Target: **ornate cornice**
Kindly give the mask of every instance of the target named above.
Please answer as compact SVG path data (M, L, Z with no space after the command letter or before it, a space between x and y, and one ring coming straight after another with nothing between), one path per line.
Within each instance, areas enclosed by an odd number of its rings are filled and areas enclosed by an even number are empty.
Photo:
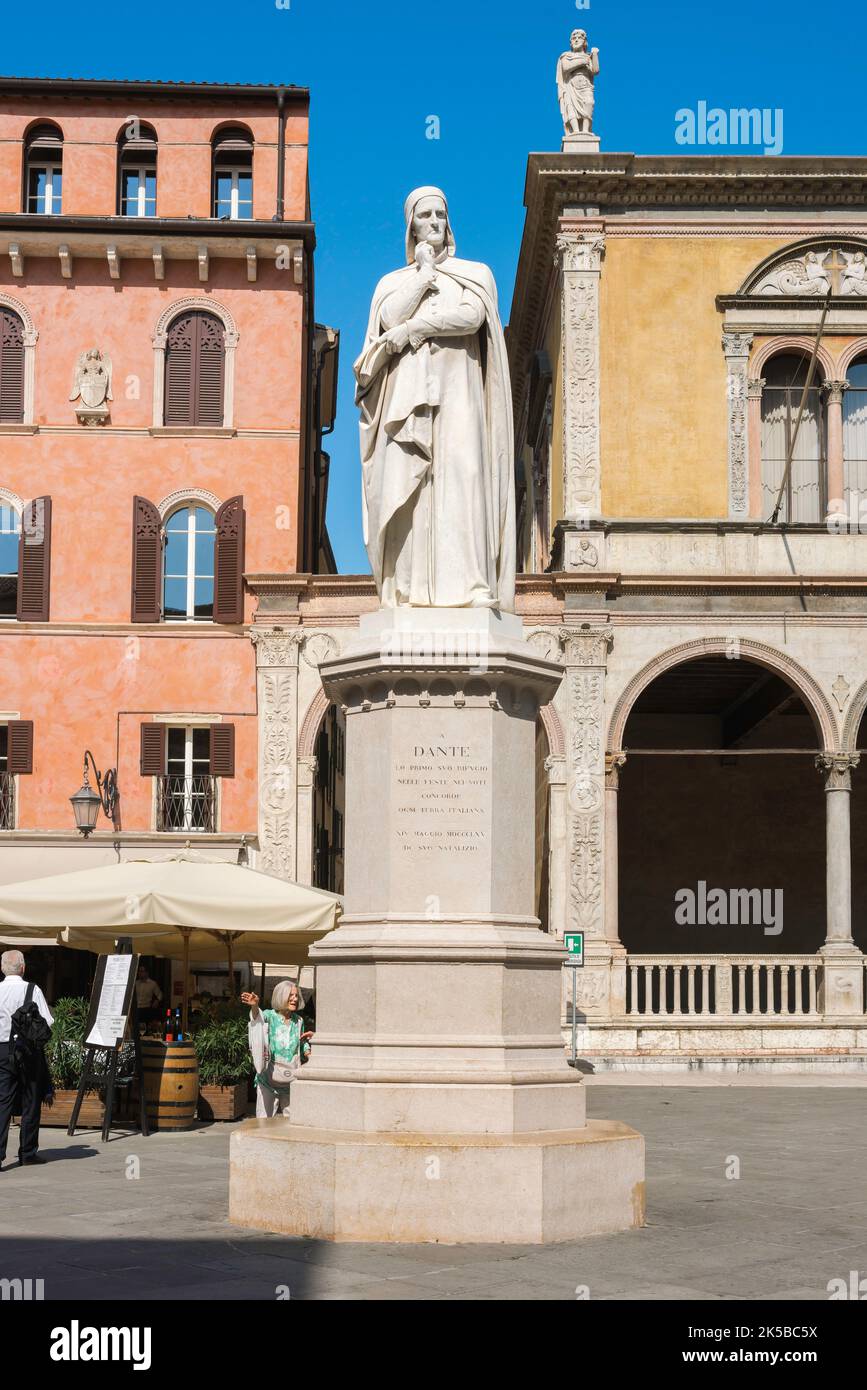
M548 298L556 236L566 222L610 235L671 235L667 227L625 225L642 213L672 214L692 219L691 225L677 228L677 235L749 235L786 236L785 210L792 210L790 234L824 234L822 222L813 228L798 218L813 209L835 232L842 213L867 214L867 158L769 158L762 156L643 156L609 153L592 155L535 153L529 156L525 189L526 220L508 335L516 418L520 418L531 354L541 338L543 310ZM728 210L740 224L720 228L720 214Z

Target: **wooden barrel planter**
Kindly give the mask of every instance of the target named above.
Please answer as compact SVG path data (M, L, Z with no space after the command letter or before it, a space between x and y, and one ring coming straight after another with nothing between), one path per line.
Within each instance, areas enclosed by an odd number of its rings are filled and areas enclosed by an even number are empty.
M192 1042L169 1043L156 1039L143 1039L141 1044L147 1117L151 1128L161 1131L180 1132L192 1129L195 1122L199 1090L197 1054Z

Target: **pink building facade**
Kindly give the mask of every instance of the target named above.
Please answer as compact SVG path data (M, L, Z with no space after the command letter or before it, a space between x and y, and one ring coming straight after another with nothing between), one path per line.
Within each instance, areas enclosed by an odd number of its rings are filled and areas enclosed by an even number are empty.
M246 576L333 570L324 519L326 465L320 438L332 419L338 335L316 325L313 298L314 229L308 194L308 93L302 89L2 79L0 91L0 884L195 841L234 858L243 846L255 861L260 823L257 658L250 630L260 602ZM77 831L69 798L79 788L86 748L101 771L116 769L119 795L113 821L103 815L86 841Z

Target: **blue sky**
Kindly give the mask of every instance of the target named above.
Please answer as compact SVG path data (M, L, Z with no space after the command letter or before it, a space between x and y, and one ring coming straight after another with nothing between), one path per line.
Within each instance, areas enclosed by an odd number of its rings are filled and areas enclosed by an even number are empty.
M360 533L358 445L351 365L362 343L372 286L384 272L403 264L403 197L416 184L439 183L448 195L460 255L489 262L498 280L503 319L507 319L523 223L522 200L527 153L559 149L561 127L554 83L556 60L574 27L584 27L600 54L595 125L605 150L647 154L725 152L725 147L692 151L675 143L675 113L704 101L711 107L782 108L785 155L863 153L864 44L846 38L847 20L821 25L819 7L799 0L730 0L725 6L624 0L502 0L497 5L473 0L397 4L395 0L292 0L287 10L272 0L156 0L80 11L67 0L42 0L5 25L0 66L4 74L286 83L309 86L312 94L311 182L317 233L317 318L342 330L340 415L331 444L332 463L329 527L341 571L368 570ZM426 138L428 116L442 123L438 142Z

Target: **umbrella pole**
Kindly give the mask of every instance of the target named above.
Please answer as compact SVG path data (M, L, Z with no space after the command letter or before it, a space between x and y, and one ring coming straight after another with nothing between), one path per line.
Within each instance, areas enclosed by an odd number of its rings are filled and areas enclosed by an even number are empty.
M227 943L228 949L229 984L230 984L230 1000L234 1003L236 998L236 994L234 970L233 943L232 937L230 932Z
M183 933L183 987L182 1020L182 1032L186 1038L188 1030L189 982L190 949L189 940L189 929L182 929Z

